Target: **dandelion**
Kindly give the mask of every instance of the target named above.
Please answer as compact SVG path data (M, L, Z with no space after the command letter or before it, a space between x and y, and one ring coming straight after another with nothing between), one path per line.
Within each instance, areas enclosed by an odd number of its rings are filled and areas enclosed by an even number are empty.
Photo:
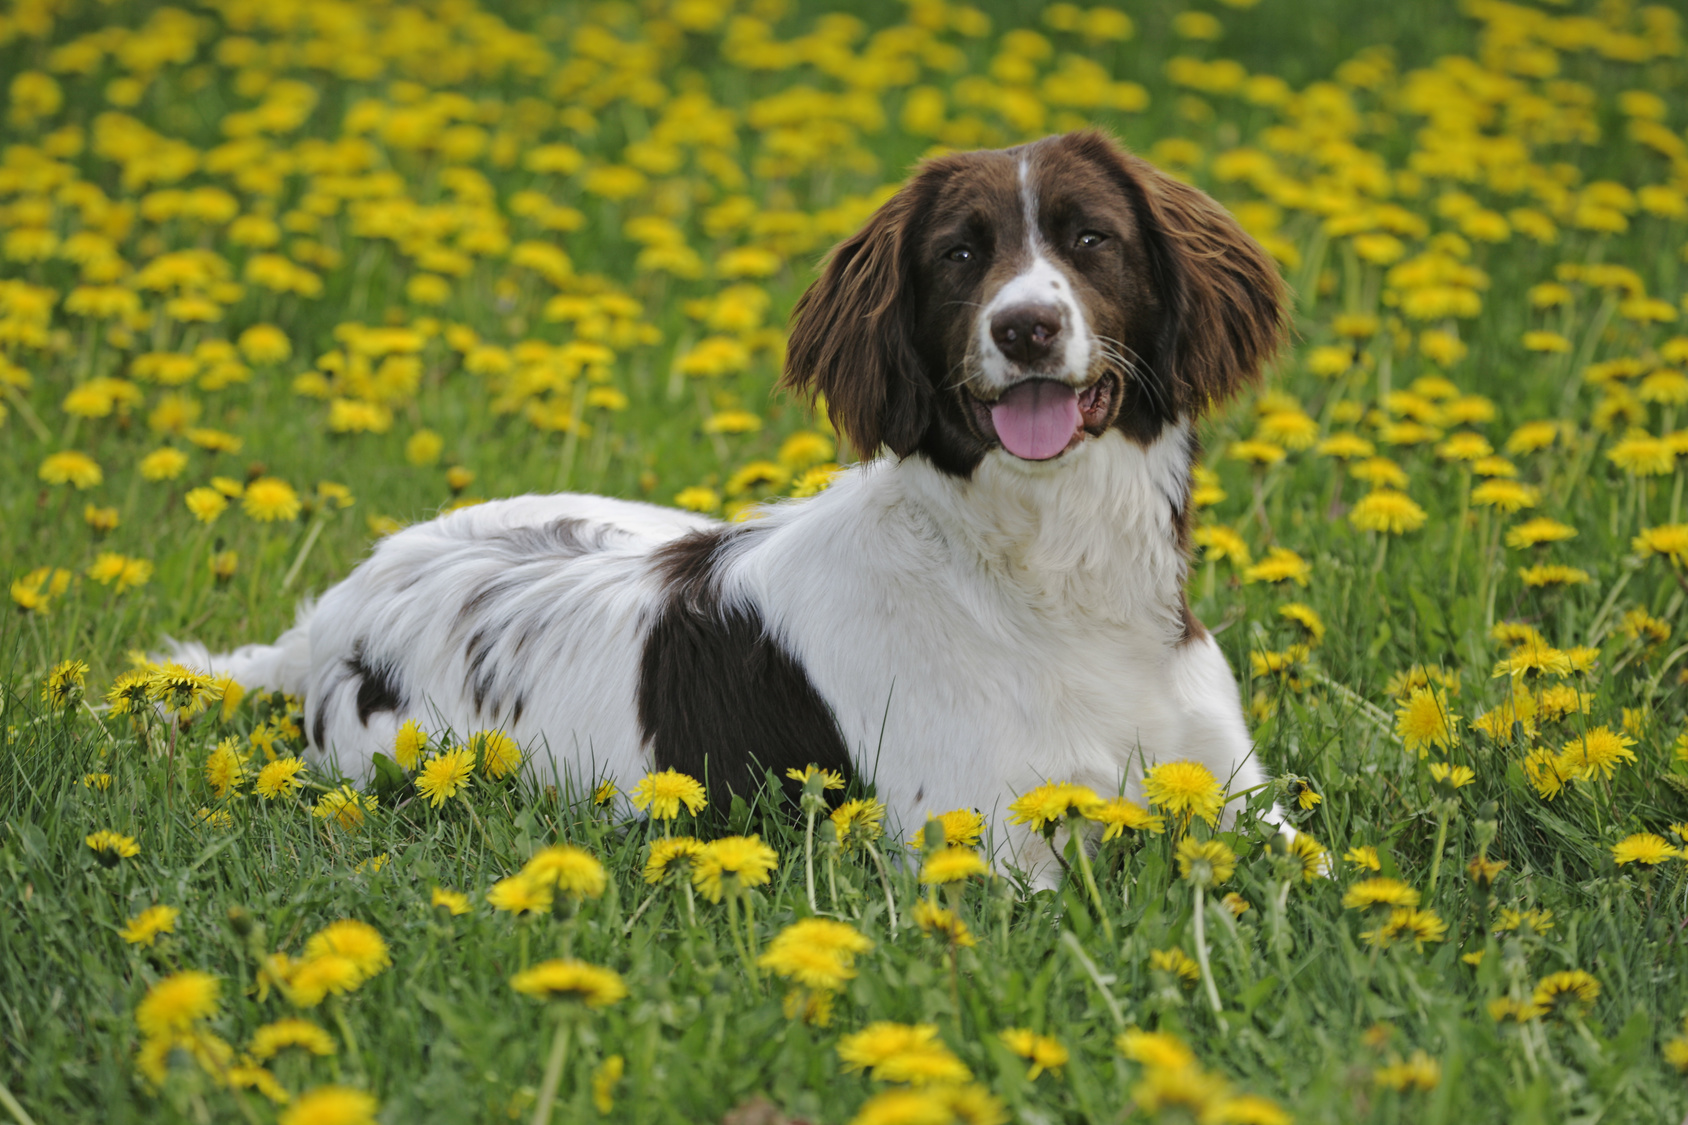
M1143 832L1158 835L1164 833L1164 822L1162 817L1149 813L1146 809L1123 797L1114 797L1108 799L1085 816L1089 819L1106 827L1102 837L1103 842L1119 837L1128 830L1134 833Z
M514 914L543 913L551 910L553 902L553 892L551 887L519 873L497 881L487 892L486 901L496 909Z
M284 481L271 477L263 477L246 486L242 499L243 510L252 519L261 522L291 521L297 517L301 509L301 503L295 490Z
M48 484L70 484L80 491L96 486L103 481L103 474L98 463L85 454L75 451L67 451L49 455L42 463L38 473L39 479Z
M933 853L925 859L919 873L920 883L932 885L960 882L974 876L987 876L990 870L978 853L964 847L949 846Z
M1564 1018L1580 1018L1600 995L1601 987L1597 979L1585 971L1579 969L1555 972L1541 979L1532 995L1532 1002L1546 1012Z
M1416 752L1420 758L1426 757L1431 747L1449 748L1456 741L1456 729L1461 717L1449 711L1445 694L1441 690L1426 687L1414 690L1406 701L1396 712L1395 732L1409 753Z
M520 765L522 754L517 742L503 731L483 731L470 736L467 747L479 763L481 771L486 777L496 780L512 774Z
M778 861L777 853L754 836L733 836L720 839L705 845L701 854L693 865L692 877L694 883L709 901L717 904L721 901L728 879L734 880L737 886L745 888L767 884Z
M1547 543L1557 542L1576 537L1577 530L1561 522L1545 517L1538 517L1509 529L1506 534L1507 546L1516 549L1523 549Z
M1029 825L1034 831L1048 833L1071 816L1084 816L1101 805L1101 798L1092 790L1087 787L1070 783L1049 782L1025 793L1009 805L1012 823Z
M56 664L42 683L41 700L54 710L62 712L71 709L82 700L88 664L80 660L69 659Z
M971 1072L939 1038L936 1024L911 1025L880 1021L839 1040L837 1051L847 1071L871 1070L877 1080L921 1086L961 1083L971 1080Z
M1245 568L1243 577L1246 583L1260 582L1275 583L1292 581L1301 586L1306 587L1313 568L1295 552L1285 547L1272 547L1265 559Z
M1237 565L1246 566L1252 564L1252 556L1245 539L1232 528L1218 524L1211 524L1196 529L1191 536L1192 544L1204 548L1204 559L1214 562L1228 559Z
M969 948L976 945L976 940L958 913L927 899L920 899L914 906L912 913L914 921L923 934L937 938L953 948Z
M394 760L403 769L407 771L414 770L429 742L429 737L421 728L416 719L408 719L401 726L395 737L394 750Z
M1644 557L1658 555L1666 557L1679 566L1688 566L1688 524L1672 524L1643 529L1641 533L1632 539L1632 549Z
M541 963L512 977L510 983L517 992L542 1000L576 1001L590 1008L604 1008L626 997L627 989L620 975L612 970L573 959L553 959Z
M1469 767L1441 762L1430 764L1429 773L1434 782L1450 791L1472 784L1475 780L1475 772Z
M437 887L432 888L430 902L431 906L443 910L451 916L460 916L471 912L471 902L463 892Z
M288 1017L261 1026L254 1032L247 1051L256 1059L267 1060L288 1049L298 1049L322 1058L336 1053L335 1042L326 1030L311 1021L296 1017Z
M1298 832L1288 841L1286 854L1298 864L1304 881L1312 882L1326 874L1329 869L1329 857L1326 848L1312 837L1303 832Z
M416 778L416 788L436 810L447 801L463 793L469 785L474 765L474 754L466 748L460 747L441 754L425 762Z
M1636 761L1631 748L1634 744L1633 740L1603 725L1566 744L1559 757L1558 767L1561 774L1583 780L1598 776L1609 780L1619 764Z
M704 843L692 837L664 837L652 841L643 876L647 883L655 884L660 882L672 871L679 870L690 871L698 856L702 854Z
M180 914L180 909L160 904L149 907L128 920L119 933L126 943L151 947L160 934L175 933L175 924Z
M266 801L292 796L299 791L301 784L298 774L305 768L305 763L297 757L282 757L266 764L260 771L254 785L254 791Z
M375 928L357 919L343 919L327 925L308 940L305 950L306 958L315 959L332 955L346 958L355 968L360 982L379 973L392 964L387 944Z
M1190 761L1178 761L1153 766L1145 773L1144 793L1150 804L1177 820L1180 833L1186 829L1193 818L1199 818L1210 825L1215 823L1224 804L1224 795L1220 783L1204 765Z
M1342 905L1349 909L1369 909L1377 907L1415 907L1419 901L1419 895L1417 891L1396 879L1384 877L1376 877L1363 880L1351 886L1342 899Z
M757 964L807 989L835 993L856 974L853 965L854 957L871 949L874 943L849 925L827 919L813 918L798 921L787 927L769 943L767 950L758 958Z
M1349 849L1343 856L1344 861L1366 870L1381 871L1381 861L1375 846L1365 845Z
M1427 1092L1436 1088L1441 1081L1441 1066L1421 1050L1416 1050L1407 1061L1398 1061L1373 1070L1373 1083L1379 1087L1400 1091L1418 1090Z
M1046 1071L1056 1072L1069 1060L1069 1053L1058 1041L1048 1036L1040 1035L1028 1028L1010 1028L997 1033L1005 1046L1013 1053L1028 1060L1032 1064L1026 1075L1026 1081L1030 1082Z
M557 889L576 898L599 898L607 885L607 877L602 863L589 853L572 845L562 844L548 846L535 853L522 870L522 875L536 884Z
M1614 862L1619 866L1631 863L1638 863L1649 867L1658 865L1669 859L1683 857L1680 850L1671 846L1663 837L1650 833L1636 833L1611 846Z
M1370 493L1355 504L1349 514L1350 521L1356 528L1396 535L1420 529L1428 517L1428 513L1404 493L1388 489L1379 489Z
M1175 854L1181 876L1192 883L1198 883L1204 886L1213 886L1228 881L1233 873L1237 862L1235 854L1222 842L1216 839L1198 841L1189 835L1178 843Z
M655 819L670 820L677 818L682 806L694 816L706 806L707 800L703 786L695 778L672 769L646 774L635 786L630 795L630 799L635 809L646 811Z
M300 1095L281 1116L279 1125L374 1125L379 1103L375 1097L363 1091L346 1087L329 1085L315 1088Z
M942 829L944 843L970 847L978 846L986 823L976 811L969 809L954 809L933 817ZM918 833L909 843L918 850L924 846L924 833Z
M847 845L854 839L858 841L872 841L881 834L883 822L887 810L883 803L873 798L845 801L832 811L829 818L834 827L840 845Z
M1179 949L1153 950L1150 955L1150 965L1152 969L1167 973L1184 983L1193 983L1201 978L1201 970L1198 962Z
M221 740L208 756L204 769L204 777L216 797L222 799L238 791L244 779L247 757L239 753L237 739L231 737Z
M133 838L108 830L101 830L86 836L84 842L96 855L102 864L109 867L114 866L121 858L131 858L139 854L140 848Z
M363 822L367 813L373 811L377 806L376 798L372 795L359 794L350 784L343 784L337 788L323 793L311 810L313 817L343 830L350 831L360 826Z
M1413 907L1398 907L1391 910L1385 920L1373 930L1362 932L1361 938L1382 948L1397 943L1411 942L1420 953L1425 944L1441 942L1445 937L1447 925L1434 911L1417 909Z
M197 970L186 970L167 977L151 986L135 1012L136 1023L144 1034L157 1037L188 1031L196 1020L208 1018L216 1013L221 984L217 977Z

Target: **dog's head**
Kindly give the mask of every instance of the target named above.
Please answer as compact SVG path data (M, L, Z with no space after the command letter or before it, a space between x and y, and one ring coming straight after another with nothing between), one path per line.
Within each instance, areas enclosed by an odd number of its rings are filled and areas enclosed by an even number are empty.
M869 455L883 445L901 457L920 451L946 471L966 475L993 449L1025 461L1050 461L1113 426L1131 440L1150 442L1170 420L1197 415L1257 376L1282 337L1284 287L1270 259L1219 205L1199 191L1166 176L1096 132L1082 131L1010 149L949 155L928 161L859 233L837 246L822 274L797 303L786 363L785 385L802 392L824 394L834 424L860 454Z

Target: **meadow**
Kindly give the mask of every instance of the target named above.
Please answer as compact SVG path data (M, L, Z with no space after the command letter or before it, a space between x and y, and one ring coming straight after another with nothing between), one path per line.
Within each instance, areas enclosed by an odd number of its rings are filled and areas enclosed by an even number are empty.
M9 0L0 13L0 568L0 1118L29 1122L705 1121L779 1123L1677 1121L1688 1109L1688 643L1678 631L1688 599L1688 297L1688 76L1679 9L1624 1L1370 3L1202 0L1110 6L717 0L542 4ZM165 635L227 646L272 637L385 534L451 507L532 490L588 490L751 520L763 504L815 494L852 458L819 412L776 391L787 313L830 245L857 228L925 153L1013 143L1092 124L1219 198L1272 255L1294 290L1293 340L1263 387L1207 420L1190 598L1236 668L1271 785L1228 830L1215 823L1221 779L1169 762L1124 796L1063 785L1003 796L1018 817L1069 842L1062 885L1037 891L1002 864L973 809L895 827L859 783L830 794L823 774L709 807L690 778L653 774L634 788L536 785L500 732L406 730L371 780L342 778L304 755L299 703L154 662ZM1277 800L1303 834L1287 848L1252 814Z

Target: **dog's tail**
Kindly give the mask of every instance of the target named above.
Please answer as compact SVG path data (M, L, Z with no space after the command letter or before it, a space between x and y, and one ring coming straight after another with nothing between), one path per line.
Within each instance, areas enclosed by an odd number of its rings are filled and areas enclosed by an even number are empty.
M213 653L201 642L181 642L165 637L166 658L192 669L220 677L227 675L249 691L266 693L276 691L303 696L310 667L309 627L315 606L311 600L299 604L294 626L285 632L272 644L249 644L224 653Z

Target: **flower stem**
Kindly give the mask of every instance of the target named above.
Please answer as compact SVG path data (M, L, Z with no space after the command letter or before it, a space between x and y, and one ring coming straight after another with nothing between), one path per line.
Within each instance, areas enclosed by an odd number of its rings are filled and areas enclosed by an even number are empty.
M559 1011L557 1024L539 1098L532 1120L532 1125L549 1125L558 1088L566 1059L569 1043L571 1024L566 1012Z
M1111 946L1114 936L1111 921L1103 904L1082 837L1078 834L1077 823L1078 818L1070 818L1069 823L1069 832L1074 845L1081 876L1106 938Z
M819 915L815 886L814 861L814 834L816 815L815 809L810 807L807 816L805 839L805 883L808 905L812 915Z
M1215 1013L1220 1013L1223 1009L1211 971L1205 933L1205 894L1203 885L1196 882L1194 890L1194 922L1196 950L1201 974L1211 1007Z
M890 880L883 858L871 842L863 843L875 863L885 897L888 912L890 935L895 938L898 926L896 907Z
M1434 849L1431 869L1427 883L1426 895L1433 894L1438 878L1446 840L1449 815L1445 801L1438 813L1438 829Z

